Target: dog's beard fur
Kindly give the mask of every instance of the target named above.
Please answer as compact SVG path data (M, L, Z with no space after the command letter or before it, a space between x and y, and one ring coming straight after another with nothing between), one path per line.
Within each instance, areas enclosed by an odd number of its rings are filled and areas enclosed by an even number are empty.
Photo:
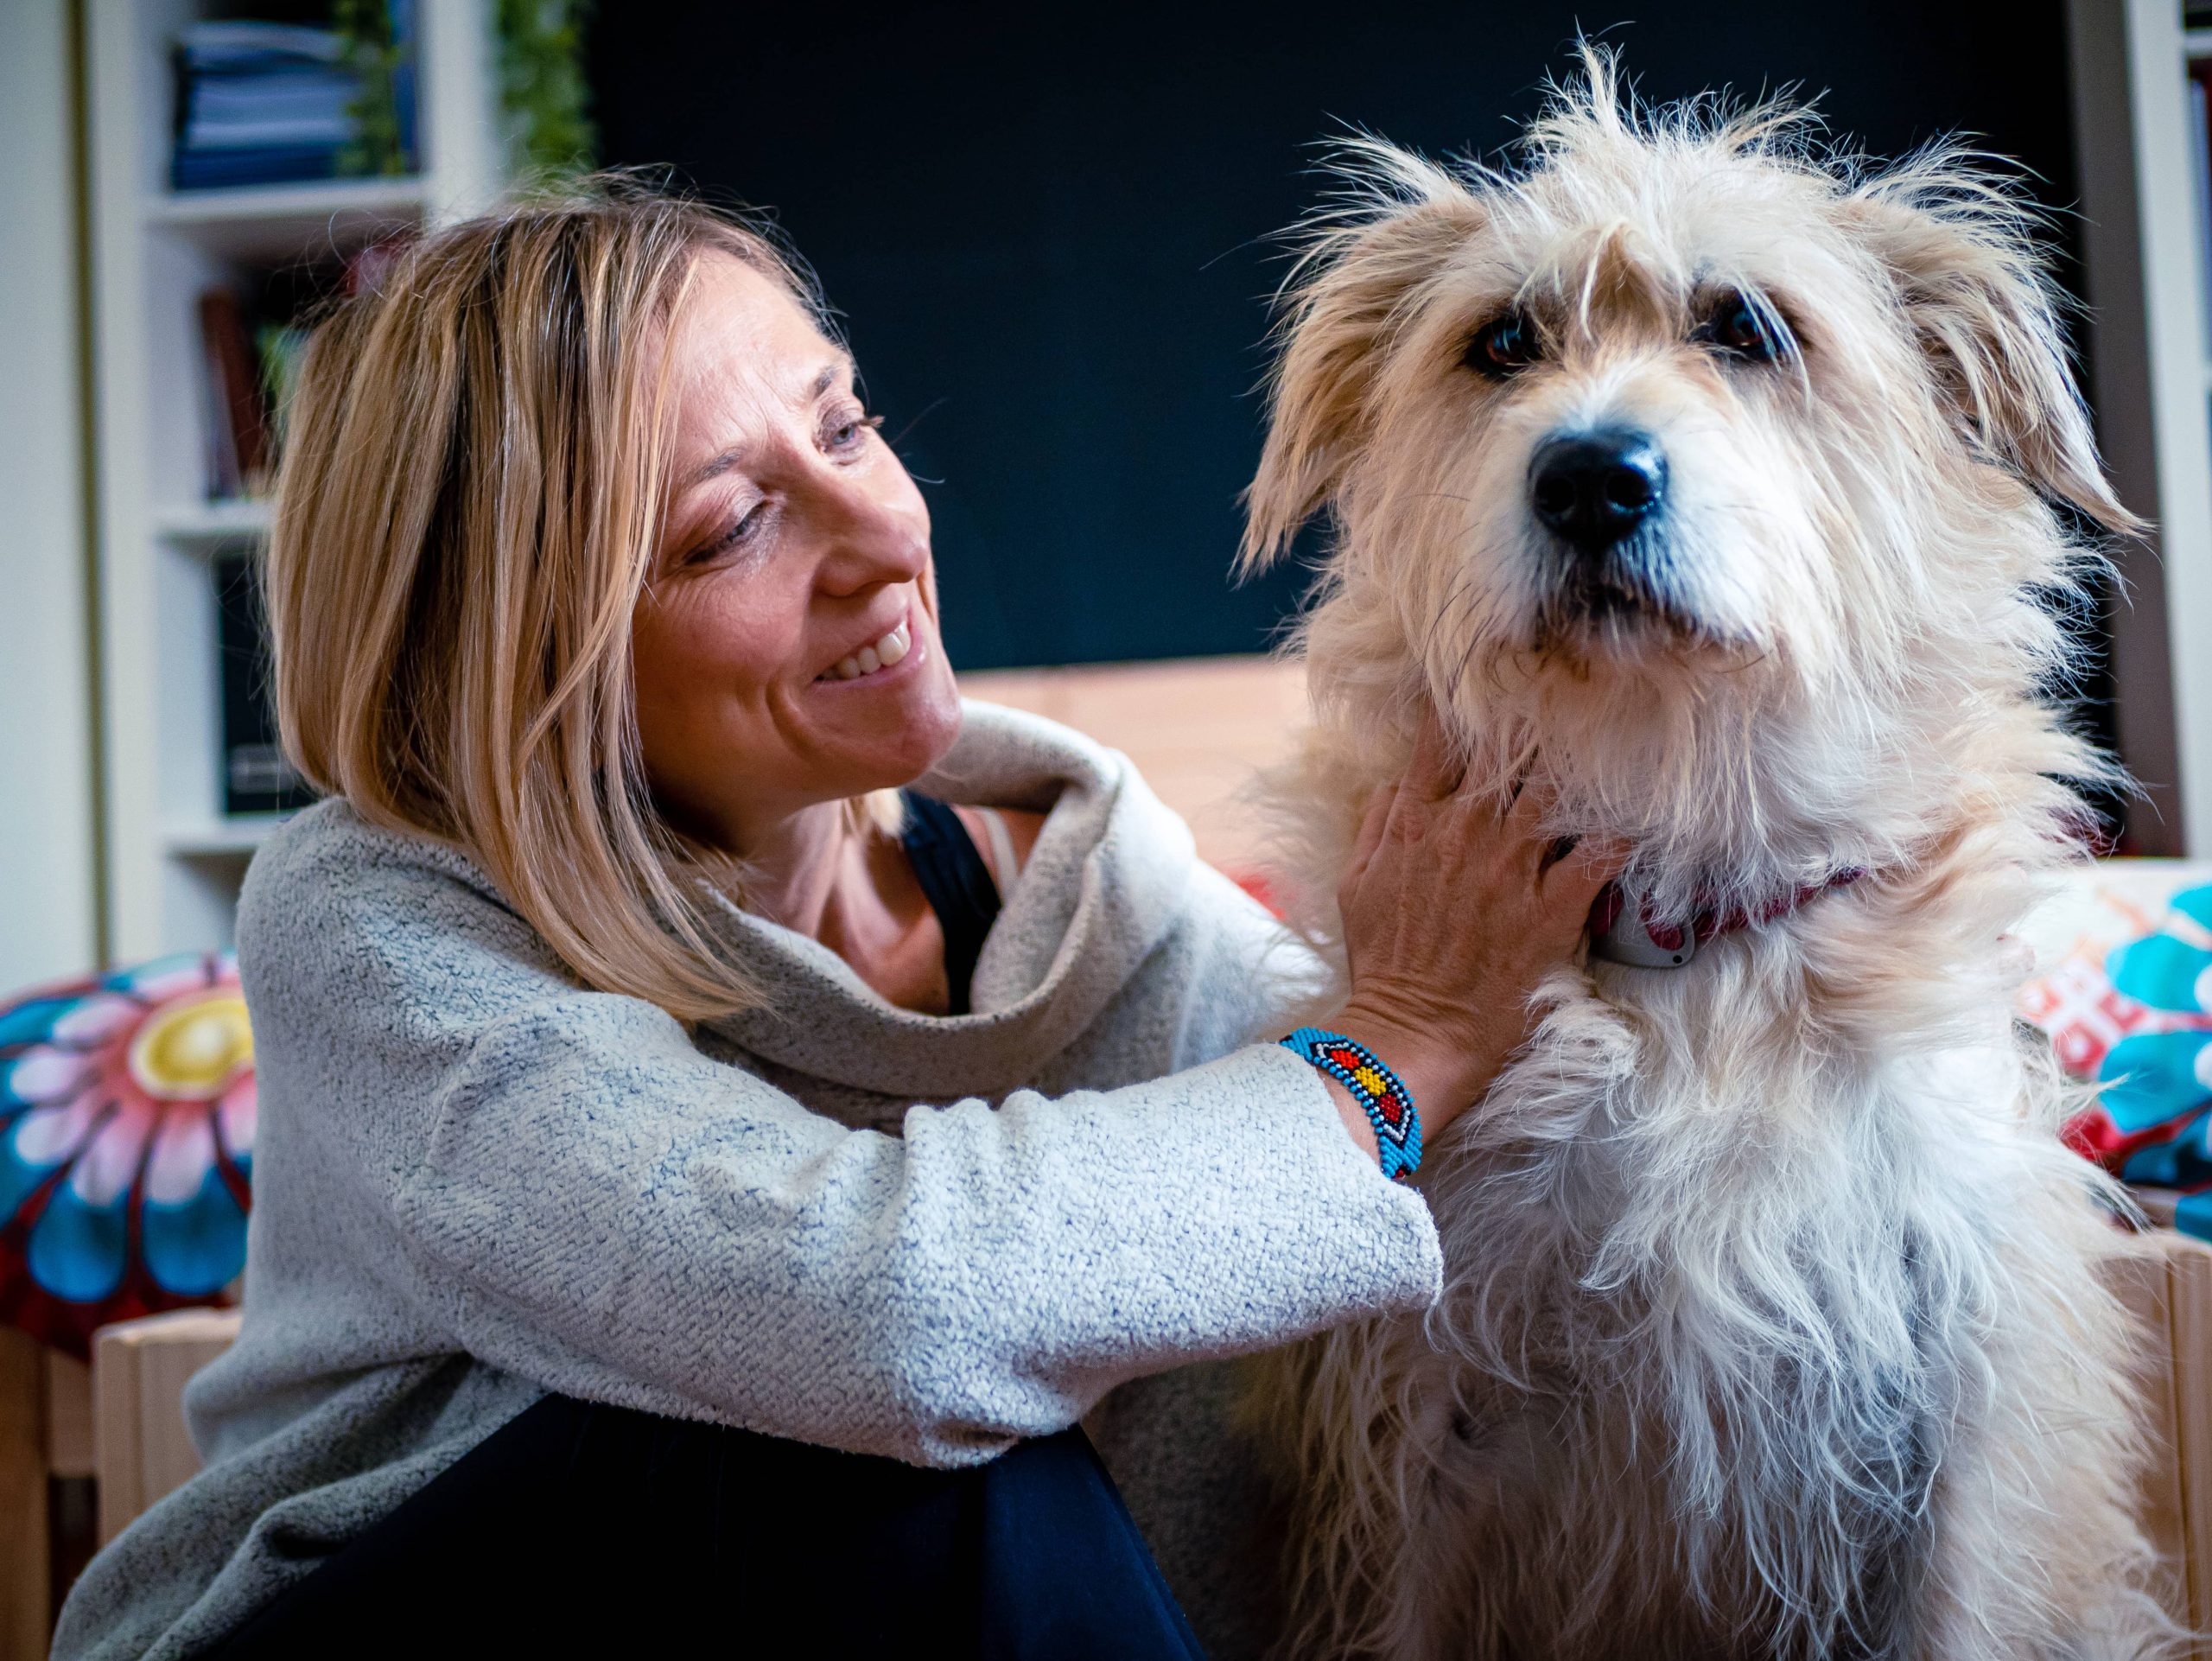
M2082 809L2064 781L2109 776L2046 702L2069 669L2062 619L2091 565L2052 504L2116 531L2133 526L2103 481L2021 207L1965 154L1939 150L1878 174L1817 150L1798 114L1625 108L1605 55L1586 51L1586 84L1554 104L1516 172L1435 165L1372 142L1352 147L1348 200L1320 220L1291 288L1270 436L1251 496L1247 558L1262 561L1325 506L1338 533L1301 638L1318 716L1300 761L1274 783L1293 915L1333 952L1335 882L1368 791L1402 769L1422 711L1440 710L1479 790L1541 778L1557 793L1554 831L1631 841L1625 886L1662 915L1766 901L1851 866L1874 875L1774 923L1715 940L1675 972L1593 964L1542 987L1530 1049L1434 1148L1422 1179L1446 1244L1446 1290L1427 1319L1361 1322L1268 1360L1254 1409L1295 1483L1293 1655L2045 1657L2151 1653L2171 1632L2147 1593L2151 1556L2130 1511L2139 1443L2125 1325L2097 1270L2126 1246L2100 1206L2125 1204L2056 1141L2061 1085L2008 1026L2017 959L1999 940L2076 843ZM1651 436L1669 469L1663 506L1601 566L1572 558L1530 510L1531 457L1558 436L1628 426ZM1716 296L1733 292L1795 344L1766 362L1730 355L1700 336ZM1478 331L1516 307L1541 342L1535 361L1493 380L1468 366Z

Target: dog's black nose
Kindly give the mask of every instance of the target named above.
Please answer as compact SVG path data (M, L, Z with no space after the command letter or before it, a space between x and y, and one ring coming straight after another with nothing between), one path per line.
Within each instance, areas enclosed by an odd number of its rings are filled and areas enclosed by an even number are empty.
M1547 441L1533 457L1529 474L1531 500L1535 514L1545 525L1582 552L1600 554L1631 534L1662 505L1667 470L1662 453L1645 434L1626 430L1605 430Z

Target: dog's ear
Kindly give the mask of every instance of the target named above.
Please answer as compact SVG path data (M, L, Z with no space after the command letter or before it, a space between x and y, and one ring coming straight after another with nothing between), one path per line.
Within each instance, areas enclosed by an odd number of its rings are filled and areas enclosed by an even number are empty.
M1389 169L1387 204L1354 223L1336 222L1315 235L1287 290L1281 350L1271 383L1271 423L1255 480L1246 493L1247 520L1239 563L1246 572L1265 568L1336 492L1372 425L1371 393L1382 356L1414 292L1440 270L1454 248L1481 225L1484 216L1475 196L1441 169L1418 158L1375 144L1370 166ZM1361 181L1372 188L1379 183L1372 172Z
M1968 442L2047 495L2065 501L2108 531L2127 535L2142 525L2114 496L2103 472L2085 408L2072 380L2053 290L2041 270L2032 239L2033 213L2002 181L1956 154L1937 151L1866 183L1845 200L1847 214L1891 273L1951 411Z

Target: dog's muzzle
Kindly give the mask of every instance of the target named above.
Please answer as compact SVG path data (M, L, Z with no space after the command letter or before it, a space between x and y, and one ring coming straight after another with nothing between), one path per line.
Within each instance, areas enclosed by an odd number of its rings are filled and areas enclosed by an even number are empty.
M1558 640L1594 625L1618 627L1640 621L1664 621L1683 634L1698 632L1674 581L1674 562L1662 540L1661 527L1667 504L1668 471L1664 455L1649 435L1629 428L1605 428L1548 438L1530 460L1528 487L1530 513L1552 542L1551 582L1541 632Z
M1529 470L1529 497L1535 519L1587 561L1599 563L1660 512L1664 503L1667 473L1664 457L1648 435L1625 429L1608 429L1549 439L1535 451Z

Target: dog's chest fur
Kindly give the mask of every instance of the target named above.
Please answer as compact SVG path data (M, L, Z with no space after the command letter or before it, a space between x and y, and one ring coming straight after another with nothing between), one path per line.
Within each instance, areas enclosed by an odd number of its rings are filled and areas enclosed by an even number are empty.
M1872 884L1770 928L1716 942L1679 971L1599 967L1595 983L1562 977L1537 1039L1478 1106L1440 1138L1421 1180L1445 1244L1446 1292L1431 1314L1330 1333L1272 1371L1268 1410L1294 1421L1310 1527L1307 1569L1358 1615L1313 1652L1585 1661L1618 1658L1948 1655L1937 1609L1962 1551L2002 1578L2024 1557L2067 1549L2044 1508L2055 1461L2112 1458L2083 1500L2101 1523L2125 1473L2127 1401L2096 1346L2120 1349L2088 1267L2118 1246L2088 1204L2082 1169L2053 1136L2059 1096L2015 1041L2001 1007L1961 1024L1957 958L1885 998L1924 1015L1874 1040L1808 982L1804 932L1844 926L1875 940L1901 899ZM2072 1417L2073 1445L1993 1446L2053 1415ZM2040 1352L2058 1330L2090 1341L2085 1365L2053 1367ZM1933 940L1910 941L1890 962L1946 963ZM1386 1556L1396 1562L1382 1583L1358 1584Z
M1527 1626L1516 1652L1588 1656L1726 1653L1738 1629L1774 1630L1774 1577L1832 1610L1879 1595L1859 1582L1911 1550L1949 1418L1961 1287L1930 1284L1921 1259L1937 1251L1970 1281L1999 1273L1984 1212L2026 1197L2007 1145L2018 1120L2024 1076L1999 1031L1986 1048L1904 1063L1879 1057L1817 1057L1790 1035L1798 1024L1721 994L1729 975L1687 970L1647 1009L1636 984L1668 971L1603 971L1607 1003L1571 1002L1434 1161L1425 1184L1445 1243L1447 1285L1438 1322L1459 1340L1440 1350L1417 1340L1407 1359L1439 1407L1423 1429L1436 1536L1461 1543L1460 1572L1490 1597L1500 1562L1517 1562L1541 1584L1548 1565L1574 1564L1570 1582L1528 1590L1525 1618L1498 1610L1501 1627ZM1720 1078L1684 1064L1686 1047L1734 1056ZM1669 1543L1678 1573L1655 1579L1646 1556L1654 1539ZM1764 1576L1749 1559L1753 1541L1770 1559Z

